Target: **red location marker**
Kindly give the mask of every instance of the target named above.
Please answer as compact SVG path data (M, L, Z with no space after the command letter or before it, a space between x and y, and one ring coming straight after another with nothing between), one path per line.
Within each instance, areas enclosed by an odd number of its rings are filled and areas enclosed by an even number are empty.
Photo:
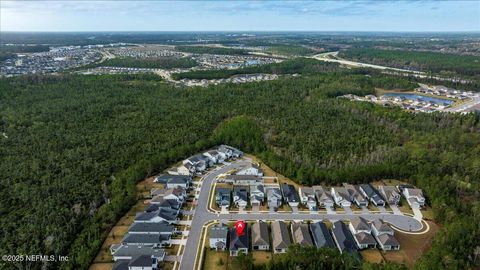
M236 232L237 236L240 236L244 234L244 230L246 226L245 227L245 222L242 220L238 220L235 224Z

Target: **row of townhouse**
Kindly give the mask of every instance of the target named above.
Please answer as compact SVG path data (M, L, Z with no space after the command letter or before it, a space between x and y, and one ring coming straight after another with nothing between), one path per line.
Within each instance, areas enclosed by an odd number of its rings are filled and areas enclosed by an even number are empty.
M282 200L283 196L280 188L273 186L268 186L259 183L246 186L234 186L233 188L223 187L217 187L215 190L215 201L218 207L229 207L233 204L237 207L246 207L249 202L251 206L259 206L267 203L269 208L276 210L282 205Z
M329 230L327 226L324 222L306 223L293 223L289 226L287 222L281 221L275 221L270 223L259 221L251 225L251 231L246 226L244 235L237 235L235 227L231 228L224 224L218 224L209 228L209 247L214 250L221 251L229 250L230 256L236 256L240 253L247 254L250 250L257 251L257 250L264 251L272 250L275 254L282 253L286 253L291 244L296 244L307 247L312 246L319 248L337 248L341 252L346 252L356 254L363 247L356 244L356 239L354 235L342 221L334 221L332 230ZM382 240L386 234L390 238L390 232L384 232L385 228L381 227L376 232L375 236ZM390 243L387 241L383 246L385 250L396 249L386 247Z
M112 255L115 262L113 270L134 269L158 269L158 264L164 260L166 254L164 247L171 246L171 237L179 233L175 226L179 219L181 208L187 197L187 191L184 184L175 184L167 181L165 184L166 188L159 188L151 190L151 198L150 203L146 206L144 211L136 215L132 224L123 238L120 244L113 244L110 249ZM168 188L168 183L172 184L172 187Z
M344 184L343 187L331 187L331 195L335 204L341 207L350 207L353 202L360 207L366 207L370 203L376 206L384 206L388 203L390 205L399 205L402 194L405 197L410 206L424 207L425 203L425 199L422 190L414 188L413 186L409 186L400 190L398 187L388 186L379 186L376 188L369 184L354 185L348 184Z
M178 167L167 170L167 173L171 175L185 175L189 176L200 175L211 166L222 163L226 160L233 158L238 158L243 156L243 152L233 147L225 145L221 145L213 149L200 154L195 155L183 160L182 165L178 166Z

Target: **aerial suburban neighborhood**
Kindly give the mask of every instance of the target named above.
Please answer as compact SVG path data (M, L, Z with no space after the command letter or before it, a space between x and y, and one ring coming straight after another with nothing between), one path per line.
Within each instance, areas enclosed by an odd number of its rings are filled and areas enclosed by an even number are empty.
M240 150L226 145L222 145L192 156L152 179L154 184L163 186L151 189L142 211L137 213L121 241L111 245L110 250L113 259L116 263L113 269L132 269L137 266L146 269L197 269L215 253L222 254L227 251L230 258L245 254L261 252L285 253L292 244L307 247L330 248L345 252L361 261L363 250L379 250L383 252L393 252L401 250L401 244L395 236L397 231L404 233L414 233L425 231L425 223L422 219L422 210L426 205L422 190L406 183L393 186L368 183L337 186L302 186L287 182L280 183L278 178L265 173L259 164ZM404 213L399 209L402 196L412 213Z

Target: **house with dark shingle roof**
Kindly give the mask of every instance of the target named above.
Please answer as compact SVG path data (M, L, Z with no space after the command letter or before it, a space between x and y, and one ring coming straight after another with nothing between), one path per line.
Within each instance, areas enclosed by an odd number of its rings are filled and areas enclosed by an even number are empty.
M110 249L114 261L123 260L129 260L140 255L147 255L156 258L159 262L164 260L166 254L164 249L155 248L151 246L141 245L131 245L113 244Z
M236 256L240 253L248 254L249 242L248 224L245 224L244 233L241 235L237 235L236 227L233 227L230 231L230 241L229 248L230 256Z
M215 190L216 193L215 198L216 204L220 207L224 206L229 207L231 202L231 189L229 188L221 188L217 187Z
M314 192L315 192L315 196L318 202L320 207L325 208L330 208L334 207L334 201L330 193L325 190L324 190L322 186L313 186Z
M185 189L189 188L192 182L192 178L190 176L186 175L178 175L162 174L164 175L157 176L154 181L154 182L164 184L168 189L180 187Z
M157 258L146 255L141 255L134 258L129 262L128 267L129 270L156 270L157 268Z
M284 183L280 185L280 186L284 200L292 207L297 207L300 201L300 199L298 194L296 191L294 186L289 184Z
M152 223L141 223L135 222L129 227L128 232L131 234L139 233L140 234L159 234L170 235L174 234L176 231L176 227L166 222Z
M166 246L170 244L170 235L156 234L141 234L127 233L122 240L122 244L125 245L149 246L156 247L161 247Z
M360 190L365 197L369 199L369 201L375 205L376 206L385 206L385 201L378 191L371 185L369 184L361 184L360 186Z
M248 203L248 192L246 187L234 187L233 194L233 201L236 206L241 207L246 207Z
M360 207L364 207L368 206L368 201L361 192L359 186L357 185L353 185L345 183L343 185L347 190L350 196L350 201L355 203L356 205Z
M325 247L330 248L334 248L336 247L333 239L325 223L323 222L319 222L315 223L311 223L310 226L310 231L311 231L314 242L317 248Z
M384 198L389 205L398 205L400 201L401 197L398 191L395 187L391 186L379 186L378 189L383 198Z
M171 209L165 208L159 208L158 210L151 212L142 212L137 214L134 220L134 222L151 222L155 223L164 221L170 223L170 224L175 223L177 222L178 210Z
M371 234L371 227L368 221L365 219L361 217L356 217L350 220L349 228L354 236L355 241L359 249L370 248L375 248L376 246L376 242L372 235Z
M261 221L258 222L253 224L252 227L252 249L255 250L269 250L270 248L269 237L268 226L265 222Z
M350 231L348 230L346 225L342 222L341 221L337 221L333 223L333 227L332 232L333 238L338 248L341 253L345 252L352 253L357 253L358 251L354 238Z

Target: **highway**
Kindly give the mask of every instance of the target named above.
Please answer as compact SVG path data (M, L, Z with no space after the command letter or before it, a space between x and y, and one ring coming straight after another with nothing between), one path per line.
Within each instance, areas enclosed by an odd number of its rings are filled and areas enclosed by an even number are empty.
M240 219L245 220L292 220L297 221L310 220L317 221L327 219L332 221L341 220L348 220L357 216L361 216L369 220L381 218L395 227L403 231L414 232L422 230L423 224L418 220L410 216L386 213L353 213L349 214L339 213L326 214L298 213L245 213L239 214L235 213L229 214L216 213L209 211L208 206L211 189L216 177L233 169L239 168L251 162L244 160L237 160L230 164L214 170L205 175L201 181L201 188L198 199L197 206L194 212L191 226L180 265L180 269L185 270L190 270L194 269L198 249L202 247L200 242L203 227L208 222L218 220L231 221ZM201 267L197 265L197 270Z

